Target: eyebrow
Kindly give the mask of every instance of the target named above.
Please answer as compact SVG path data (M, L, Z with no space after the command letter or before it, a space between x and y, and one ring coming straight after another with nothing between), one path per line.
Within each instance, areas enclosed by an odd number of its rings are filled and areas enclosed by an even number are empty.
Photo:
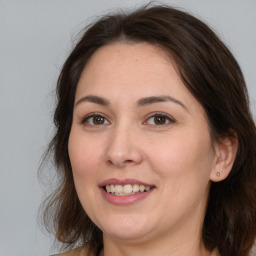
M93 95L89 95L84 97L83 97L77 101L75 105L77 106L79 104L83 102L90 102L105 106L109 106L110 104L110 102L106 99L105 98Z
M154 96L146 97L142 98L137 101L137 106L141 107L149 105L156 103L165 102L171 102L179 105L188 111L188 108L180 101L168 95L164 95L160 96ZM90 102L105 106L109 106L110 104L109 100L108 100L105 98L99 96L93 95L88 95L84 97L83 97L76 102L75 106L83 102Z
M149 105L154 103L165 102L171 102L179 105L185 109L188 110L186 106L180 101L168 95L163 95L161 96L154 96L142 98L138 100L137 105L140 106L144 106Z

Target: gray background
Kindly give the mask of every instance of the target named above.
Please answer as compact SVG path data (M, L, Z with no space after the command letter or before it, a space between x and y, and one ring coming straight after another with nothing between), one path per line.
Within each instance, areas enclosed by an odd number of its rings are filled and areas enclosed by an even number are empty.
M81 0L53 0L49 1L37 0L32 1L18 0L0 0L0 145L0 256L42 256L55 252L51 245L54 238L44 235L38 226L36 218L39 206L44 196L43 192L45 188L39 185L37 174L42 154L53 133L52 116L54 102L53 91L58 74L65 58L72 47L72 42L79 31L85 24L93 20L95 16L120 7L135 7L148 1L131 0L127 1L109 0L95 0L91 1ZM184 0L174 1L168 0L163 2L184 8L210 24L231 49L241 66L247 82L252 103L252 112L255 113L256 89L255 85L256 77L255 63L256 55L255 51L256 41L256 1L252 0Z

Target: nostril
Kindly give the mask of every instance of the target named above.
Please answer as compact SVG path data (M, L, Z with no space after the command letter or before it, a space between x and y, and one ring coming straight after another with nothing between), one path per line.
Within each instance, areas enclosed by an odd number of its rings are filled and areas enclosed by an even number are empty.
M109 165L115 165L120 167L124 167L125 166L133 163L135 161L131 160L119 161L113 161L110 159L105 162Z
M107 164L109 165L113 165L112 161L111 160L107 160Z

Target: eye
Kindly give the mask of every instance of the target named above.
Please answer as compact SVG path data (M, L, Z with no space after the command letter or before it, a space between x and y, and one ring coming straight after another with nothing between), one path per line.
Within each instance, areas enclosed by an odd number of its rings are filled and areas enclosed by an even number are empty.
M170 124L175 122L175 120L169 116L165 114L161 113L156 113L147 118L147 120L145 122L150 125L158 126L162 126Z
M94 113L87 115L82 121L83 124L85 124L93 126L107 125L111 123L105 118L105 117L101 115L96 113Z

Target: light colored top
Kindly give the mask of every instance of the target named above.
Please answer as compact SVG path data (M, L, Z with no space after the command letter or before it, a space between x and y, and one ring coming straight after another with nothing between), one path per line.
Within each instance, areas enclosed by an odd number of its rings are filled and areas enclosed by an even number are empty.
M51 255L54 256L94 256L96 255L92 255L89 251L87 247L81 247L59 254ZM219 256L219 254L217 250L215 250L212 254L211 256Z

